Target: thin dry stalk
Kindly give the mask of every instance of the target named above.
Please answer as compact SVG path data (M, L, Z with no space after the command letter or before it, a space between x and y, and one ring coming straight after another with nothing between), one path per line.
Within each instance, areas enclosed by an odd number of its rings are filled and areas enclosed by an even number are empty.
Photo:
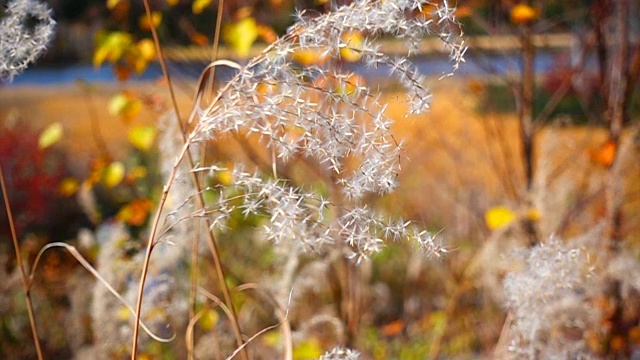
M35 277L37 268L45 252L54 248L61 248L67 250L70 255L101 284L128 310L131 315L135 317L135 311L129 304L107 280L85 259L75 247L63 242L52 242L42 247L36 256L28 278L30 283L33 283ZM162 343L169 343L175 339L175 333L173 336L166 338L160 336L152 332L150 328L141 321L141 328L153 339Z
M194 219L195 226L194 237L192 247L192 258L191 264L192 268L191 277L189 301L189 318L191 319L194 315L196 304L197 291L198 273L198 252L201 226L202 224L200 219ZM224 7L224 0L218 0L216 24L214 32L214 39L212 47L212 51L211 62L215 62L218 58L219 42L221 28L223 5ZM203 143L200 150L200 160L201 164L206 164L207 143ZM211 72L209 80L211 85L211 95L213 93L215 82L215 67ZM193 347L187 347L188 358L191 360L194 358ZM204 180L204 172L198 175L198 183L202 184ZM193 342L193 337L187 338L187 343Z
M520 131L520 135L522 146L522 151L525 173L526 188L525 201L530 202L530 196L533 189L534 173L534 136L535 132L533 120L533 103L535 80L534 57L535 59L535 47L532 40L532 24L525 24L523 30L521 37L522 46L523 50L522 54L523 66L521 75L520 102L519 111ZM527 233L529 237L529 243L532 245L538 243L538 238L536 226L533 222L527 221L525 225ZM528 1L529 5L532 2Z
M43 356L39 339L30 293L31 284L26 275L23 265L19 242L18 241L14 222L9 200L3 170L0 164L0 183L1 187L10 228L14 248L16 256L17 265L19 269L25 294L25 298L30 325L38 359L42 360Z
M291 326L288 319L288 311L291 301L293 290L289 293L287 308L283 309L272 295L262 289L257 284L249 283L237 287L233 290L238 292L246 290L252 290L267 300L274 307L276 315L280 318L280 322L274 325L269 326L261 330L248 339L243 346L245 346L253 340L269 331L281 326L282 330L284 349L283 359L288 360L293 360L293 343ZM230 359L237 354L240 349L238 349L227 359Z
M137 342L139 331L140 314L145 280L149 265L151 252L152 251L162 210L166 201L167 196L173 182L177 170L182 159L186 156L190 167L194 168L194 161L188 149L191 144L191 140L187 136L187 130L179 115L179 111L169 72L167 68L163 51L155 27L152 26L151 29L154 42L164 76L168 86L174 110L180 126L184 142L184 146L183 150L179 156L163 190L162 196L153 223L147 246L136 307L136 321L134 327L134 333L132 347L132 359L136 359L137 347ZM238 324L234 306L231 299L230 292L226 283L223 269L220 260L219 254L214 236L208 220L207 223L208 244L212 253L215 267L219 282L225 301L231 312L230 320L238 346L243 344L242 334ZM199 208L204 210L204 201L201 191L201 186L195 173L191 173L191 179L195 188L199 194L196 198ZM152 16L150 7L147 0L143 0L146 14L150 22L152 22ZM241 354L243 359L247 359L246 351L242 350ZM201 97L200 93L197 97Z
M620 139L624 121L627 115L628 96L629 56L629 20L628 16L629 4L628 0L622 0L617 3L616 19L617 27L617 42L618 50L614 60L610 76L611 82L608 101L609 129L609 136L617 151L614 155L614 160L609 169L609 180L607 184L607 220L609 241L613 244L621 240L622 214L622 202L619 198L619 179Z
M176 164L173 168L170 174L161 196L156 213L153 220L144 258L142 271L138 294L138 299L136 304L134 332L131 358L134 360L137 358L137 343L139 332L143 292L150 261L151 253L155 245L155 241L162 212L168 196L169 191L175 178L178 167L184 156L188 151L188 147L189 143L186 143L176 161Z

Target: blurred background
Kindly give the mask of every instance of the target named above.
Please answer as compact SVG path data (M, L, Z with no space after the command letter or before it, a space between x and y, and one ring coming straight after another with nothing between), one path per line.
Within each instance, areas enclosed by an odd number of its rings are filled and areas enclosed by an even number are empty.
M552 238L563 239L589 256L588 265L603 275L579 301L598 313L596 329L558 327L548 336L571 340L599 358L627 358L640 352L640 273L634 271L640 268L640 83L640 2L633 0L551 1L458 1L455 5L468 48L465 61L450 78L451 62L436 39L426 39L412 59L426 76L434 97L431 112L407 117L401 86L388 78L388 68L368 69L355 59L341 58L335 65L382 94L397 137L404 140L403 168L396 193L370 200L372 207L409 220L435 233L450 252L442 258L423 258L408 244L391 244L364 266L359 324L346 341L369 358L493 358L506 344L513 317L503 279L524 266L510 263L513 250L531 251ZM147 20L141 0L50 0L57 26L52 45L38 62L12 81L0 83L0 158L23 259L30 267L39 251L47 243L62 241L75 245L90 263L107 272L119 262L141 249L150 215L162 185L158 160L159 129L171 102L149 29L156 26L176 91L177 102L184 115L190 109L200 73L211 59L217 18L223 19L218 57L245 63L293 25L297 10L314 17L348 1L306 0L226 0L222 5L212 0L150 0L154 20ZM106 341L95 333L99 318L94 280L65 250L46 251L37 270L31 293L46 358L81 358ZM13 359L35 358L5 207L0 212L0 358ZM265 281L276 256L266 245L248 246L243 227L251 226L250 220L236 219L231 234L220 239L224 261L235 284ZM294 359L317 358L333 344L346 342L338 335L300 320L296 329L306 335L294 341ZM318 281L317 290L302 297L294 320L308 318L335 295L330 274ZM252 144L225 139L209 146L211 162L230 163L251 158ZM141 352L150 358L184 359L184 345L151 345ZM301 66L321 66L326 61L316 53L292 53L292 60ZM198 330L203 334L229 326L212 313L210 322ZM402 44L385 37L378 40L389 55L403 51ZM277 337L262 339L263 358L275 356ZM605 248L612 260L624 257L624 266L612 268L597 259ZM247 322L259 329L270 316L255 311ZM109 358L127 358L114 341ZM300 273L313 272L314 261L306 259ZM107 254L107 241L127 238ZM232 72L217 71L216 80L223 83ZM214 275L204 275L203 283L213 282ZM173 316L165 307L161 320ZM352 34L356 39L374 34ZM423 13L435 10L426 4Z

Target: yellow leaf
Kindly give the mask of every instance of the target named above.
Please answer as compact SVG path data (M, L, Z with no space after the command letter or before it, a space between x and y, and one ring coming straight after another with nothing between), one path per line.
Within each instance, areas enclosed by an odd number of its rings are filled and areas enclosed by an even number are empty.
M116 7L121 1L122 0L107 0L107 5L106 3L107 8L111 10L112 9Z
M317 359L322 355L322 351L320 343L316 338L312 338L303 341L297 344L293 350L293 359L297 360L308 359Z
M219 321L219 314L215 311L211 309L205 309L202 316L200 319L199 324L202 330L207 331L211 330Z
M167 5L172 6L174 6L178 4L179 2L179 0L166 0Z
M343 80L341 79L336 86L335 90L338 94L350 96L354 96L357 92L358 88L365 84L364 78L356 74L352 74L347 78Z
M305 66L316 65L322 65L327 61L328 57L321 49L297 49L292 55L292 59L301 65Z
M162 20L162 13L157 11L153 11L151 14L151 24L149 21L149 17L145 14L140 16L138 20L138 24L141 30L146 31L150 31L152 27L150 26L153 25L153 28L156 28L161 24Z
M275 347L279 345L277 344L281 344L282 338L280 331L269 331L262 336L262 342L267 345L273 347Z
M59 183L58 188L58 192L64 197L69 197L73 195L78 191L79 187L79 182L75 179L71 177L66 177Z
M127 181L131 183L132 182L138 179L139 179L143 178L147 176L148 172L147 168L143 166L136 166L128 172L127 177Z
M341 39L343 43L340 49L340 57L345 61L350 62L354 62L359 61L362 55L360 51L363 47L364 43L364 38L361 33L357 32L348 32L342 34Z
M139 41L135 44L136 52L135 56L133 58L133 68L135 69L136 73L141 74L147 67L149 63L155 59L156 53L156 49L153 40L147 38Z
M117 311L117 318L121 321L127 320L131 315L131 314L126 306L120 306Z
M192 13L196 15L201 13L210 5L212 1L210 0L195 0L192 5Z
M258 25L253 17L247 17L232 23L226 23L223 29L223 39L229 46L233 50L241 57L247 57L251 47L258 37L259 33Z
M502 206L498 206L488 209L485 213L485 219L487 227L491 230L495 230L509 225L516 220L517 216L515 212L506 207Z
M518 25L522 24L526 24L530 23L534 21L538 18L538 11L530 6L525 4L517 4L512 8L510 12L510 16L511 22Z
M135 97L132 93L123 92L116 95L109 101L108 108L109 114L112 116L117 116L122 118L126 121L129 121L136 117L142 109L143 104L141 100Z
M153 144L157 133L156 127L148 125L143 126L137 126L132 128L128 133L128 139L131 144L139 150L144 152L149 150Z
M132 65L138 75L142 74L147 67L149 63L147 60L141 57L136 57L132 59Z
M62 139L63 135L63 127L59 122L55 122L47 127L40 135L38 141L38 146L41 150L49 147L53 145Z
M222 170L224 171L220 171L216 174L216 178L218 182L222 185L230 185L233 181L233 175L231 171L229 170Z
M133 42L131 35L125 32L112 32L105 35L99 36L98 39L96 49L94 53L93 62L94 67L99 67L105 60L114 63L121 59L124 53L130 50Z
M112 162L109 166L105 168L102 179L103 184L109 189L113 188L121 183L124 178L125 174L125 166L121 162Z

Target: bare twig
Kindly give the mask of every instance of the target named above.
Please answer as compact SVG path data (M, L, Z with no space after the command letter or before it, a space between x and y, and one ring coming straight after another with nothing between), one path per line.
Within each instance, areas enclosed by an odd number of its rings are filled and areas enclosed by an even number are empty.
M39 251L33 263L33 266L29 275L29 283L32 283L35 277L37 268L42 257L47 250L54 248L62 248L67 250L71 256L75 258L81 266L87 270L100 283L131 313L134 318L136 314L133 308L117 291L80 253L75 247L63 242L52 242L42 247ZM177 334L174 334L170 338L165 338L153 333L151 329L142 322L141 323L141 327L152 339L164 343L168 343L174 340Z
M134 326L134 331L132 349L132 360L136 360L137 345L137 341L139 330L139 321L145 280L149 265L151 252L153 248L161 213L178 168L185 155L189 165L192 169L195 164L188 149L192 143L192 138L187 136L187 127L182 121L180 116L178 107L170 76L156 30L152 25L151 30L156 48L165 79L167 82L173 106L176 115L180 126L184 143L183 149L176 162L163 190L162 196L155 216L148 241L138 295L138 299L136 309L138 319ZM230 319L238 347L243 344L242 334L237 321L237 318L220 260L219 253L212 230L208 220L207 222L208 243L214 260L214 264L225 302L231 311L232 315ZM201 209L205 206L203 197L200 191L201 187L196 174L191 172L191 179L199 195L196 198L198 205ZM145 11L150 23L152 23L152 16L150 7L147 0L143 0ZM202 83L206 81L202 77L199 92L196 96L196 100L201 98ZM242 351L241 356L246 360L247 356L245 351ZM212 67L210 66L202 75L208 74ZM194 107L200 105L195 100Z
M616 18L617 28L617 44L618 50L612 66L610 78L611 82L608 101L609 129L610 140L615 146L614 160L609 169L609 179L607 185L607 216L608 236L612 246L621 239L622 215L622 203L619 192L620 182L619 174L620 144L620 136L627 113L628 95L631 93L627 92L629 71L629 1L621 0L617 4Z
M196 304L198 265L198 253L201 225L202 225L200 219L195 219L194 222L196 228L194 234L194 238L192 246L192 268L191 277L190 298L189 317L191 318L194 314ZM224 0L218 0L217 14L212 51L211 62L215 62L218 57L220 30L221 28L223 7L224 5ZM207 143L205 143L201 146L200 157L200 162L203 166L206 162ZM215 66L211 72L209 79L211 86L211 95L213 93L215 82ZM189 359L192 360L194 356L193 348L188 346L187 350ZM202 184L204 180L204 173L200 173L197 179L197 184ZM193 342L192 337L189 341Z
M40 343L30 294L31 284L26 275L22 260L22 257L15 227L4 176L1 165L0 166L0 182L2 189L2 193L9 223L13 244L16 256L17 266L19 270L22 281L28 315L37 355L39 360L43 360L43 356Z

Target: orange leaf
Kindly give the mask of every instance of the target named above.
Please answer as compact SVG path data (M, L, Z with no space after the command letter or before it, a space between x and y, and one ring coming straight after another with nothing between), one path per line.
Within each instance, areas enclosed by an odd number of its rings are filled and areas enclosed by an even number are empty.
M604 167L608 167L612 165L616 155L616 143L610 140L606 141L606 142L596 149L592 149L590 152L590 158L593 163Z
M120 81L125 81L129 79L131 75L132 72L130 67L124 64L118 63L116 64L115 64L113 68L114 74L117 80Z
M336 92L342 95L352 96L356 94L359 87L363 86L365 84L365 80L363 77L356 74L351 74L347 79L343 80L339 80L339 81L335 89Z
M207 36L199 32L194 32L194 33L190 35L190 41L199 46L204 46L208 44L209 40Z
M528 209L524 216L525 218L526 219L533 222L536 222L540 220L542 216L539 210L535 208L531 208L529 209Z
M275 31L270 26L259 24L258 27L258 35L260 39L264 42L268 44L270 44L276 41L277 37L277 35Z
M99 156L91 161L89 174L85 182L87 186L91 187L102 179L102 175L105 168L111 163L111 159L105 156Z
M147 199L135 199L129 203L121 208L116 216L117 219L126 223L132 226L142 226L146 221L151 209L152 205L151 201Z
M534 21L538 18L538 11L532 7L528 5L524 4L518 4L513 7L510 12L510 16L511 22L517 25L528 24Z
M143 166L136 166L127 173L125 180L127 184L133 184L137 179L141 179L147 176L148 172L147 168Z
M324 64L327 60L327 56L323 54L322 49L300 49L295 51L292 55L292 59L296 62L303 66L320 65Z
M125 91L118 94L111 98L109 102L108 109L110 116L118 116L127 122L133 120L139 113L142 109L143 104L141 100L139 99L133 94Z
M151 21L150 23L149 18L146 14L139 17L138 22L139 28L144 31L150 31L152 26L152 24L154 28L158 28L158 27L162 21L162 13L161 13L157 11L153 11L151 15Z
M473 14L473 10L472 7L468 6L459 6L456 10L456 17L459 19L470 16Z
M390 337L396 336L402 333L403 330L405 326L404 322L401 320L397 320L385 325L380 329L380 333L385 336Z

